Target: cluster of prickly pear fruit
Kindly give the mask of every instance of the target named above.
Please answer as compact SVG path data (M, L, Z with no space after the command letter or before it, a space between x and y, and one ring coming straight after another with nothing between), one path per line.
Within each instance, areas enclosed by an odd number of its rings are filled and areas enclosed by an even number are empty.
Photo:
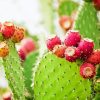
M1 33L3 37L3 41L1 42L0 43L0 57L6 57L9 53L9 48L6 42L6 39L11 39L14 43L18 43L19 42L24 38L24 34L25 32L23 28L15 26L13 23L9 22L4 22L4 23L0 25L0 33Z
M86 38L82 38L82 37L78 31L73 30L73 31L71 30L67 32L67 36L66 36L63 44L60 39L60 38L56 36L53 38L47 40L47 46L50 51L51 51L56 55L61 58L64 58L65 56L65 59L71 62L75 62L76 60L80 58L85 63L81 65L80 70L80 75L84 78L92 78L94 77L96 73L96 69L95 65L100 64L100 50L94 50L94 44L93 40Z

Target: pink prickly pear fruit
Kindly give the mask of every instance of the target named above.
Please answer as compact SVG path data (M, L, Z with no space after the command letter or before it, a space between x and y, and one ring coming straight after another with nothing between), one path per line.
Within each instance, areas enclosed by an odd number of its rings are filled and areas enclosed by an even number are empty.
M21 61L24 61L26 59L26 55L24 51L22 50L24 49L19 49L18 52L19 58L20 56Z
M98 49L99 50L94 50L92 54L87 58L86 62L94 64L94 65L99 64L100 64L100 50Z
M93 40L87 38L83 38L85 39L81 40L78 46L78 47L81 52L81 57L82 59L86 59L90 56L93 51L94 47L94 43Z
M36 48L35 42L30 38L26 38L21 41L22 46L24 49L24 50L27 54L35 50Z
M55 37L47 40L47 47L51 52L56 45L61 45L61 41L59 37L57 36L55 36Z
M80 67L80 74L83 78L87 79L88 78L93 78L95 76L96 72L96 68L93 64L85 62L86 63L83 63Z
M74 30L70 30L69 32L68 30L68 35L66 36L64 42L66 46L77 46L81 39L81 36L79 32Z
M75 60L78 59L80 56L80 50L78 48L74 47L67 47L65 51L65 56L66 60L67 60L71 62L77 61Z

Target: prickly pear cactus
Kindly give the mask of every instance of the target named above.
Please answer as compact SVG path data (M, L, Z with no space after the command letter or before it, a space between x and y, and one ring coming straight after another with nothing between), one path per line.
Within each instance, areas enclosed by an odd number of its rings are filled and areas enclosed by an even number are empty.
M6 76L8 80L10 86L14 96L14 100L25 100L24 91L25 93L24 82L23 71L20 60L18 56L17 52L15 48L15 44L10 40L7 40L7 43L9 47L9 51L10 51L8 56L3 59L3 63L5 68Z
M33 89L31 85L32 85L32 76L33 68L35 65L36 59L37 61L38 52L32 52L32 53L28 55L26 59L23 63L24 70L25 82L25 87L27 88L29 96L30 97L32 98L33 96Z
M95 97L96 99L94 100L97 100L99 93L99 92L95 94L94 88L93 84L94 85L92 80L84 79L79 75L79 69L80 63L77 61L73 63L67 61L63 59L59 58L54 55L50 53L47 53L42 59L39 64L35 73L34 82L34 96L35 100L93 100L94 98ZM90 3L83 2L79 9L77 18L74 25L73 29L79 30L82 35L89 38L93 39L96 45L95 44L95 48L99 48L100 47L99 42L99 32L97 24L98 21L97 20L96 11L92 4ZM96 95L96 97L95 96Z
M87 97L87 100L89 100L91 97L92 90L91 89L91 82L88 80L84 80L79 74L79 67L78 63L71 63L63 59L59 58L54 55L50 53L47 53L42 60L39 65L38 70L36 73L34 81L34 94L35 100L74 100L78 99L81 100L85 100Z

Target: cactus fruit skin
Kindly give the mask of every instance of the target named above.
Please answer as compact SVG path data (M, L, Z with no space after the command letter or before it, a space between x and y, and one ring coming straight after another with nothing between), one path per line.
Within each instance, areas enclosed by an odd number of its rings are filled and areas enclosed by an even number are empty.
M56 45L53 49L53 53L57 56L61 58L64 58L65 56L65 54L66 46L62 45Z
M2 34L4 37L5 38L11 38L13 35L15 31L15 27L13 23L11 22L4 22L2 25L1 30Z
M96 74L96 67L90 63L84 62L86 63L83 63L80 67L80 74L82 77L87 79L88 78L93 78Z
M24 91L25 90L24 86L25 88L24 83L24 79L22 67L20 63L20 60L14 44L11 40L7 40L7 43L9 47L9 51L10 51L8 56L7 56L3 59L3 63L5 70L6 76L8 80L8 82L12 90L14 98L14 100L25 100Z
M67 32L68 34L65 39L64 42L66 46L77 46L81 39L81 36L79 32L77 31L71 30Z
M99 64L100 64L100 50L98 48L96 51L95 49L91 55L90 55L86 61L87 62L94 64L94 65Z
M74 47L67 47L65 51L65 56L66 60L70 61L71 62L77 61L75 60L80 57L80 50L78 48Z
M90 56L93 51L94 47L94 42L90 39L82 39L79 44L78 47L78 48L81 52L81 58L84 59L82 58L86 59Z
M39 65L35 74L34 81L34 96L35 100L67 100L77 100L75 99L84 100L89 100L91 97L91 81L87 80L84 80L79 74L79 65L78 67L77 63L72 63L65 60L66 59L59 58L56 56L50 53L49 53L45 55L42 60L39 64ZM83 94L80 94L81 93Z
M19 49L18 52L19 58L20 56L21 61L24 61L26 59L26 55L24 51L21 49Z
M19 27L15 27L15 31L12 37L12 41L14 41L16 43L20 42L24 37L25 30L24 29Z
M35 50L36 48L35 42L34 42L32 38L24 38L21 42L23 51L27 54Z
M61 41L59 37L57 36L55 36L55 37L47 40L47 47L51 52L53 50L54 46L59 45L61 45Z
M6 57L9 53L9 48L6 42L1 42L0 45L0 57Z

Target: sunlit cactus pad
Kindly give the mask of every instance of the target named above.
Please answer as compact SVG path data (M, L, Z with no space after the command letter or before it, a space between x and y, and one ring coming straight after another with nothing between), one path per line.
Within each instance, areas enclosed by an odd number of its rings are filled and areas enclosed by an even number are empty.
M35 100L90 100L91 98L92 89L91 88L91 81L87 79L86 80L81 77L79 73L79 65L81 65L77 62L71 63L61 58L59 58L54 55L50 53L49 53L45 55L39 65L34 79L34 94Z

